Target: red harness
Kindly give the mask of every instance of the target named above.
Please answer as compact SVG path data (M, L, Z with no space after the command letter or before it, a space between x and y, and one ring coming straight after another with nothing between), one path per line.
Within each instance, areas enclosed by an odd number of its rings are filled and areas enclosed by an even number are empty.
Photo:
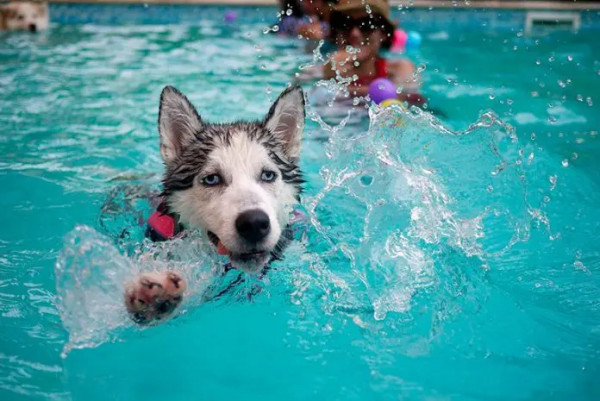
M157 209L147 220L147 225L146 236L150 238L153 241L165 241L171 239L180 233L184 229L178 221L178 216L173 214L169 214L167 206L165 202L161 202Z

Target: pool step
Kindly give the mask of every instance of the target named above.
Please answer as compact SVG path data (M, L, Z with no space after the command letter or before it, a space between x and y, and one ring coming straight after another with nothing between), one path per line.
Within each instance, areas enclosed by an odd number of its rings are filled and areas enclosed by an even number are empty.
M570 29L574 32L579 30L581 23L581 16L579 12L540 11L529 11L526 13L525 30L526 33L530 33L537 28L547 28Z

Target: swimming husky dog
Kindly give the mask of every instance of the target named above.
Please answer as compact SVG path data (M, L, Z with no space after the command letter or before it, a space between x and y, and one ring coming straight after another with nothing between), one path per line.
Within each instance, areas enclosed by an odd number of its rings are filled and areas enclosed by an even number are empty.
M203 121L190 101L174 87L166 86L161 94L159 114L160 153L166 167L163 182L163 203L160 217L171 218L176 232L179 227L199 228L215 246L217 253L228 256L232 267L250 273L261 272L272 259L276 258L288 240L284 232L289 225L292 208L299 200L303 179L298 165L305 114L304 94L300 86L293 86L283 91L271 107L263 121L214 124ZM126 286L125 303L133 319L139 323L145 323L168 316L181 301L186 285L182 276L174 271L141 274Z

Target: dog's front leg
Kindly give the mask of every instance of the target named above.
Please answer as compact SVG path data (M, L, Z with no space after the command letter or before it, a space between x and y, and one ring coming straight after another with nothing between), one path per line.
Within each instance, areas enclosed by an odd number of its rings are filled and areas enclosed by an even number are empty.
M154 272L144 273L137 276L125 286L125 305L132 319L139 324L148 324L154 321L159 321L171 315L183 299L183 295L187 287L185 279L178 273L174 271L165 271L161 272Z

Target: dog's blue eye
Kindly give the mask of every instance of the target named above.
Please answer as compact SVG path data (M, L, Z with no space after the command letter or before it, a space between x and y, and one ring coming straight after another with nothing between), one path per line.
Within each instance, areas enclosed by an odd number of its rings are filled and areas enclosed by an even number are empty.
M275 172L268 170L264 170L261 175L261 180L264 182L273 182L276 178L277 176Z
M219 185L222 181L221 177L217 174L211 174L206 176L201 180L204 185L209 186L214 186Z

